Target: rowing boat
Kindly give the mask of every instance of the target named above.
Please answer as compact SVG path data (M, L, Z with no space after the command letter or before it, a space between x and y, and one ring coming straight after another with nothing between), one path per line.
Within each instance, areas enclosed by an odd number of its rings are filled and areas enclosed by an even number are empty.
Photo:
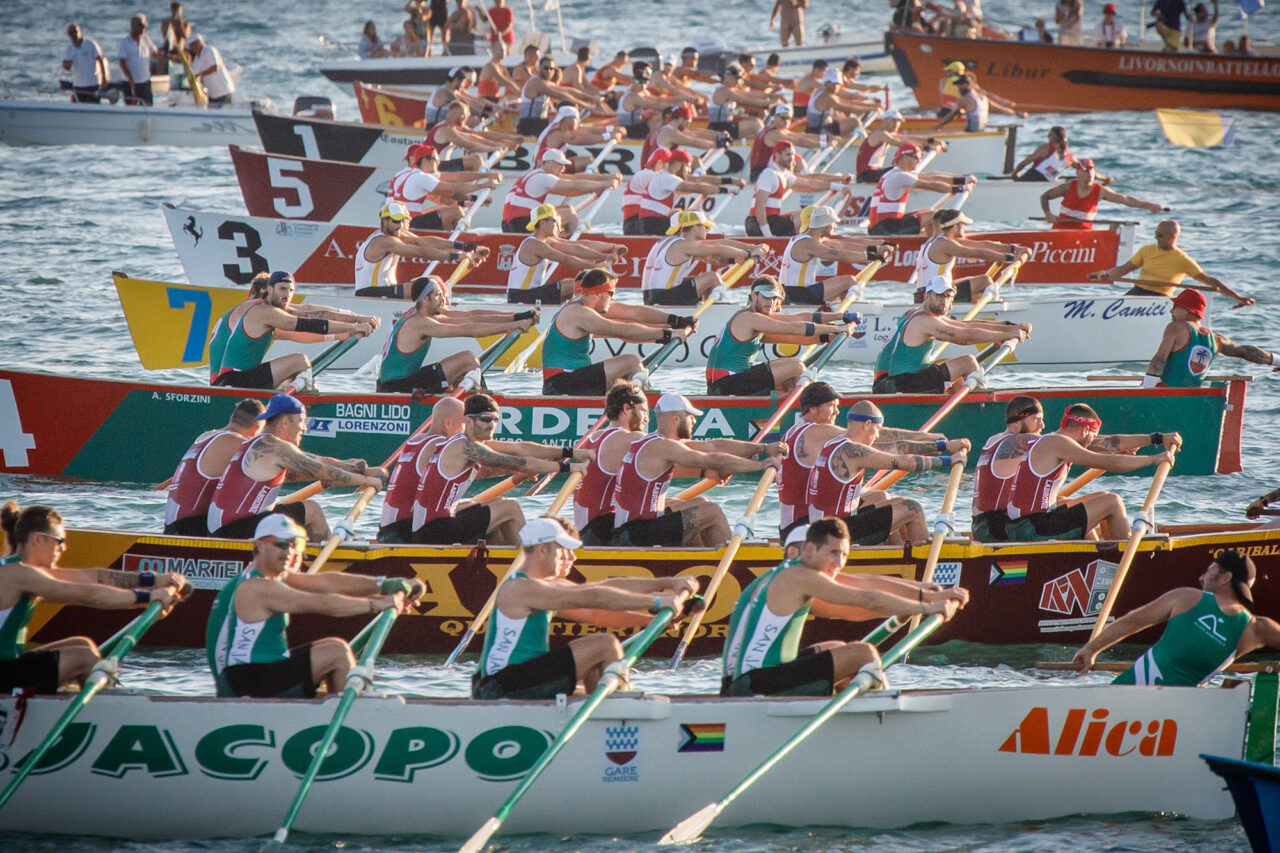
M1270 853L1280 848L1280 769L1273 763L1274 747L1269 755L1263 756L1260 762L1207 754L1200 755L1212 771L1224 780L1235 804L1237 816L1255 853Z
M0 99L0 139L12 146L87 144L121 146L158 145L186 147L201 146L248 145L257 144L257 135L246 102L220 108L192 104L180 106L159 104L155 106L133 106L40 100Z

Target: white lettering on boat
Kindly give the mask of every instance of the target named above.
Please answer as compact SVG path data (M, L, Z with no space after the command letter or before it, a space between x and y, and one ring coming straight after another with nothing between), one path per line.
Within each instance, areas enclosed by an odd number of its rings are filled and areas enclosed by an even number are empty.
M3 455L5 468L24 468L29 465L28 450L36 449L35 435L23 431L20 415L11 380L0 380L0 451Z
M168 402L181 402L207 404L211 402L211 395L194 394L186 393L166 392L164 398Z

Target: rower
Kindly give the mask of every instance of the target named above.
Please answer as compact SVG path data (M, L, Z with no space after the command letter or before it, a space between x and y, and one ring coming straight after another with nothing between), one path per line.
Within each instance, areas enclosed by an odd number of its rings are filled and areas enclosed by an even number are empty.
M732 439L691 440L698 417L704 413L679 394L662 394L654 405L656 431L632 441L619 466L614 494L615 512L613 545L718 547L730 539L730 527L721 506L705 497L667 501L667 489L678 468L683 473L704 472L717 478L779 467L788 449L781 442L762 444ZM754 458L763 453L763 460Z
M677 211L672 226L665 230L665 237L656 241L646 257L641 277L643 301L647 305L693 305L711 294L714 289L722 284L721 276L713 268L696 274L695 269L704 262L709 264L741 262L753 257L762 258L771 253L769 246L763 243L754 245L727 238L712 241L706 238L713 223L697 209Z
M477 95L492 104L498 104L504 89L513 95L518 94L520 86L507 72L501 61L505 54L502 45L499 43L490 45L489 54L489 60L480 68L477 85Z
M387 487L384 493L383 506L376 541L384 543L407 543L412 541L413 511L419 483L436 446L444 440L461 433L464 423L464 403L456 397L449 396L438 399L432 408L429 425L425 432L415 432L405 441L391 469Z
M1179 587L1111 622L1075 654L1072 662L1080 673L1089 672L1099 652L1144 629L1167 622L1160 640L1110 683L1152 686L1198 686L1242 656L1259 648L1280 648L1280 623L1249 612L1254 603L1252 589L1257 572L1254 562L1235 548L1218 552L1199 579L1200 587Z
M1114 191L1097 179L1094 161L1088 157L1075 160L1075 180L1057 183L1041 195L1040 202L1046 220L1052 223L1053 229L1091 229L1100 201L1108 201L1136 209L1143 209L1153 213L1170 210L1166 207ZM1062 199L1058 215L1050 212L1049 201L1058 198Z
M662 110L663 123L647 135L641 153L641 161L647 164L655 151L662 149L673 149L679 147L707 149L726 146L731 142L728 135L705 129L691 129L688 124L694 119L694 110L688 103L680 105L669 105Z
M600 98L603 92L593 87L588 81L588 72L592 62L592 48L587 45L578 48L574 61L562 69L563 74L561 85L574 89L585 97L596 99Z
M208 511L207 524L213 538L248 539L260 521L271 513L283 513L304 526L313 542L327 539L330 532L322 508L311 499L276 505L276 498L285 479L318 479L325 487L346 486L384 488L388 473L380 468L370 468L363 459L339 460L306 452L298 447L306 428L306 408L293 396L278 394L270 398L264 411L256 419L265 422L262 433L242 444L219 479Z
M712 343L706 369L707 393L715 395L746 396L788 390L794 387L806 367L801 360L793 356L775 358L756 364L766 344L814 344L828 341L833 336L851 335L863 318L858 312L835 313L815 311L799 315L778 314L786 294L774 276L764 275L753 280L746 307L734 313Z
M747 88L744 82L744 70L734 62L726 66L721 78L721 84L712 93L708 107L708 129L728 134L732 140L745 139L751 142L763 128L763 123L758 117L736 114L739 105L770 111L776 104L785 103L785 95L758 93Z
M554 118L538 138L535 147L535 160L540 160L543 152L549 149L556 149L567 155L570 163L566 170L566 174L582 174L594 159L590 153L568 155L563 149L569 145L600 145L619 141L625 136L619 128L606 128L602 131L598 124L587 127L582 126L579 111L573 106L565 105L558 108Z
M580 446L594 452L594 458L588 463L580 485L573 492L574 525L587 545L608 545L613 540L616 479L623 459L633 441L646 435L649 418L649 404L640 386L634 382L618 381L609 390L605 400L604 418L607 424L584 438Z
M776 147L783 142L790 142L794 147L809 148L820 148L822 144L818 135L791 131L789 127L792 117L792 108L785 103L776 105L766 117L764 127L753 140L748 159L749 179L754 182L768 166Z
M672 106L681 106L685 99L677 97L661 97L654 94L647 88L651 77L651 68L648 62L634 62L632 69L632 79L628 88L624 90L618 98L617 113L618 123L626 133L626 138L636 140L644 140L652 129L647 114Z
M378 317L341 312L321 306L310 307L302 317L302 310L288 310L295 290L295 279L289 272L275 271L270 276L262 299L252 298L234 308L217 321L209 345L210 382L212 386L265 389L274 388L311 368L310 360L304 354L296 353L262 361L277 331L308 333L323 336L323 340L345 339L353 335L363 337L372 333L381 323Z
M874 235L907 235L918 234L927 229L933 215L930 210L921 210L915 213L907 213L910 192L915 189L939 193L959 193L976 185L976 178L971 175L960 175L942 172L917 172L923 156L923 149L913 142L899 147L895 153L894 166L878 181L868 205L868 233Z
M971 346L1012 340L1026 341L1032 330L1031 323L1011 324L990 320L956 320L947 316L954 303L956 288L946 276L936 275L925 284L921 306L910 309L899 318L897 327L877 357L873 394L912 393L936 394L945 392L949 385L963 379L980 368L976 359L972 354L934 360L930 353L935 340Z
M876 647L868 643L831 641L799 648L804 623L810 614L857 621L891 615L902 618L938 613L948 620L968 601L968 591L958 587L946 589L886 575L843 574L851 543L848 527L838 518L819 518L810 523L797 561L785 561L753 582L739 598L730 621L731 632L722 657L722 696L783 695L830 696L841 684L862 671L870 672L880 685L887 685Z
M1059 174L1076 163L1076 157L1069 151L1067 130L1061 126L1053 126L1048 130L1048 143L1041 144L1029 155L1017 164L1012 171L1010 177L1017 181L1052 182L1057 180Z
M862 264L873 260L888 261L896 248L893 244L872 238L834 236L839 217L833 208L824 205L806 207L801 212L800 233L791 237L782 253L779 275L785 291L787 305L822 305L840 300L857 281L853 275L836 275L817 280L819 262L833 263Z
M797 174L793 171L800 164L793 145L786 140L776 146L768 166L761 172L754 185L752 212L746 217L744 226L748 237L779 237L796 235L799 229L800 210L783 213L782 201L790 193L822 192L841 189L852 182L852 176L835 173Z
M68 545L62 516L50 506L36 505L21 509L11 500L0 509L0 520L11 554L0 559L0 691L6 695L26 687L39 694L54 694L60 686L82 683L101 658L97 645L88 636L69 637L25 651L27 627L37 603L47 603L119 610L146 607L152 601L163 602L165 616L191 586L183 574L122 571L103 568L63 569L57 564Z
M483 471L487 477L493 473L552 474L584 470L584 464L592 455L582 450L524 441L499 441L494 439L502 409L490 395L479 393L468 397L464 405L462 432L438 442L421 469L413 512L412 541L419 544L474 544L481 539L495 545L513 545L526 520L516 500L500 497L482 502L460 500L469 485Z
M1136 270L1144 286L1136 286L1124 295L1151 295L1155 293L1171 298L1177 285L1187 276L1236 301L1236 308L1255 304L1255 298L1240 295L1232 290L1220 280L1208 274L1186 253L1175 245L1180 233L1180 225L1174 220L1164 220L1156 226L1154 234L1156 242L1142 247L1124 264L1088 274L1090 281L1107 281L1123 277Z
M1101 431L1101 420L1091 406L1077 402L1067 408L1058 431L1041 436L1031 444L1020 462L1009 491L1007 532L1010 541L1040 541L1054 539L1084 539L1097 527L1105 540L1127 539L1131 531L1122 500L1113 492L1099 492L1060 501L1057 496L1071 466L1078 465L1120 473L1125 473L1172 459L1181 442L1176 433L1169 443L1161 433L1152 433L1148 443L1167 448L1152 455L1134 455L1130 452L1099 452L1089 449Z
M699 62L700 53L695 47L687 46L681 50L678 64L673 73L678 80L686 85L692 81L696 81L708 84L717 84L719 80L718 76L711 71L702 69Z
M812 62L810 70L796 81L793 92L793 111L795 118L807 118L808 106L815 94L822 86L822 80L829 65L826 59L817 59Z
M603 264L611 264L626 252L625 246L599 241L565 239L558 236L562 231L561 219L556 207L550 204L541 204L534 209L525 230L534 233L521 242L514 254L508 274L507 302L519 304L559 304L570 297L574 289L574 280L570 277L545 282L549 267L559 264L584 271Z
M484 700L503 699L533 700L573 694L579 686L592 693L609 665L623 659L624 652L616 635L607 631L587 634L549 651L550 620L553 616L610 628L648 626L651 614L668 607L680 613L688 598L698 590L698 580L686 577L649 578L619 577L588 583L574 582L567 578L575 559L574 552L584 544L559 519L537 517L523 526L519 534L523 558L520 569L502 582L488 624L478 667L472 679L471 698Z
M381 578L331 571L309 574L301 569L307 541L305 531L286 515L274 514L265 517L254 527L252 562L220 591L212 604L206 630L206 654L219 697L277 698L314 698L322 684L331 695L341 693L356 661L348 642L332 636L289 648L286 633L290 613L316 614L331 617L351 617L394 609L404 612L425 593L425 585L419 579Z
M472 111L484 118L493 111L493 104L482 96L470 94L467 90L477 82L477 70L469 66L459 66L450 69L445 84L436 89L427 100L424 110L424 125L429 128L446 120L448 108L455 101L465 102Z
M543 395L602 396L618 379L629 379L643 370L639 355L623 353L597 362L591 360L592 340L597 336L638 343L666 344L674 339L687 340L697 326L695 317L670 314L654 307L623 304L613 300L618 277L609 270L597 268L586 271L581 280L581 294L558 311L552 321L542 348Z
M633 78L625 72L629 57L627 51L619 50L610 61L599 67L591 78L590 85L595 90L609 94L616 86L629 86Z
M882 490L863 493L862 484L867 470L892 470L915 471L950 468L952 464L964 464L970 445L968 440L925 439L919 432L902 439L904 431L895 431L894 437L880 437L885 416L873 402L863 400L854 404L846 414L846 428L842 430L835 426L814 427L807 436L811 454L815 444L819 449L813 458L806 494L809 518L838 517L847 525L853 543L857 545L912 545L927 541L929 534L922 506L916 500L891 497Z
M1141 387L1197 387L1202 384L1213 362L1218 354L1241 359L1254 364L1273 366L1278 365L1277 355L1252 345L1237 345L1224 335L1209 328L1204 324L1206 301L1201 293L1189 288L1181 291L1172 301L1171 320L1165 327L1160 345L1150 361Z
M357 245L354 260L354 273L355 295L404 298L409 295L406 288L397 282L396 271L401 258L424 259L457 263L465 258L472 266L479 266L488 254L488 248L469 242L415 234L409 229L410 211L402 202L388 201L380 210L379 230L370 234Z
M947 145L946 141L916 136L900 131L906 121L897 109L889 109L880 114L878 124L867 133L858 150L856 169L857 181L864 183L876 183L893 168L885 163L891 147L897 149L910 143L922 149L936 143L939 151L946 151Z
M938 122L929 129L939 130L962 112L965 117L965 133L977 133L986 131L990 110L1024 119L1029 115L1023 111L1019 111L1013 102L993 96L977 85L974 77L968 74L959 74L953 81L958 94L955 105L941 111Z
M502 216L502 232L518 233L534 230L530 227L533 212L546 203L549 194L569 197L601 192L618 186L622 176L618 174L587 174L565 177L565 169L572 163L565 154L555 148L547 148L540 154L538 166L518 177L506 196ZM553 208L566 231L572 232L578 225L577 215L572 206L567 203Z
M855 113L876 109L877 105L874 101L841 90L844 80L840 70L829 66L824 70L819 86L809 101L805 117L805 131L811 134L816 134L823 138L822 144L826 145L826 136L847 137L863 125Z
M399 202L405 205L412 217L408 226L415 229L452 231L463 215L461 204L469 194L495 189L502 179L500 173L459 171L444 173L439 172L440 156L434 147L425 143L415 143L409 147L405 160L409 165L399 170L391 180L386 198L388 202ZM437 203L436 196L448 197L450 201Z
M482 155L516 148L524 142L521 135L470 128L471 110L466 102L455 100L446 107L444 120L439 123L429 126L423 141L437 149L443 158L440 167L440 172L448 172L479 169L482 164ZM462 154L455 158L454 153Z
M696 177L688 175L695 160L690 153L681 149L657 149L651 158L649 174L642 179L643 172L630 180L626 185L627 193L633 199L634 213L628 217L626 210L628 199L624 194L623 234L659 236L667 233L678 195L693 194L700 196L714 195L721 192L728 186L742 188L746 182L741 178Z
M517 133L527 136L535 136L541 133L549 123L547 116L548 106L551 102L570 103L589 110L597 106L604 107L599 97L588 97L576 89L551 83L558 69L555 58L549 54L539 58L537 75L529 77L522 85L518 110Z
M987 262L1025 262L1031 259L1034 250L1027 246L972 239L965 236L965 225L974 223L972 219L958 209L943 209L934 213L930 227L931 234L917 251L915 279L921 288L916 293L916 299L922 298L923 284L940 275L951 279L954 264L959 259L969 259ZM984 274L952 281L957 292L955 302L976 302L993 282L990 274Z
M674 55L669 54L665 57L659 57L652 68L648 88L649 92L656 95L684 99L685 106L694 107L704 110L708 107L709 101L708 97L703 95L681 82L676 72L676 59ZM665 116L666 109L662 112Z
M514 81L520 86L527 82L530 78L538 76L539 71L538 60L541 52L538 46L534 44L529 44L524 47L521 62L512 68L511 75Z
M263 424L257 418L266 408L258 399L245 399L237 403L225 427L201 433L182 457L172 478L166 500L164 534L183 536L208 536L207 515L218 481L234 455L245 442L260 433Z

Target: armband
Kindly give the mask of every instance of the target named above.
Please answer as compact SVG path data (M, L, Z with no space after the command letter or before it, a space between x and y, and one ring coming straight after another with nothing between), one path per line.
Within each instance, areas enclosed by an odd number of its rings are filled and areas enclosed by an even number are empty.
M134 592L135 603L141 605L146 605L150 603L152 599L152 595L151 590L145 589L135 589Z
M923 604L923 588L918 586L918 601Z
M1150 444L1154 446L1163 444L1164 438L1164 434L1157 432L1153 432L1150 436Z
M566 445L561 448L562 457L561 455L561 459L571 459L575 451L572 447Z
M452 248L463 251L470 251L476 248L477 244L471 242L460 240L456 240L452 242Z
M947 441L944 439L936 439L936 448L939 453L945 453L947 449Z
M731 176L722 176L719 180L719 185L723 187L724 186L729 186L733 185L735 179Z
M1277 354L1270 354L1269 359L1270 357L1270 363L1273 367L1277 365Z
M1016 247L1015 244L1008 244L1008 252L1012 253L1016 251Z
M951 454L943 454L937 457L941 462L941 468L949 468L953 463Z
M330 326L329 321L325 319L309 318L303 317L296 320L295 330L299 332L321 334L328 334Z
M812 322L806 322L804 328L804 336L809 337L813 337L816 333L816 324Z
M674 314L668 314L666 319L669 327L673 329L680 328L680 318Z
M410 594L412 590L412 585L410 581L404 578L384 578L379 585L380 594L394 594L398 592L402 592L406 595Z
M559 473L566 473L566 474L570 472L570 463L568 459L561 459L558 463L558 467Z
M819 342L823 343L827 343L831 340L832 336L829 332L818 336Z
M1013 262L1016 257L1013 253L1004 253L1004 260L1007 262Z
M671 328L667 328L662 330L662 335L657 343L662 343L664 344L670 342L673 337Z
M536 318L536 314L534 310L530 310L513 314L513 321L517 322L525 320L533 320Z
M154 587L156 582L156 576L154 572L137 572L137 587L144 588Z

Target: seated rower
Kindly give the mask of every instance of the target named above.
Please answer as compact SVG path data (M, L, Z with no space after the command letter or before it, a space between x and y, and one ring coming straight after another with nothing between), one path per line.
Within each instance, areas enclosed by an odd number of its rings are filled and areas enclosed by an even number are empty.
M621 129L602 128L598 125L582 126L580 112L574 106L560 106L553 119L538 138L535 147L535 160L540 161L543 153L549 149L559 150L568 157L570 163L565 172L569 174L582 174L595 158L591 153L568 155L563 149L568 145L581 146L608 144L613 141L619 141L624 137Z
M538 167L525 173L515 180L505 199L502 216L502 232L519 233L532 230L533 214L538 208L548 203L548 195L556 195L570 197L602 192L621 184L621 174L587 174L565 177L565 169L572 163L563 152L553 148L547 148L540 154ZM577 215L572 205L568 203L553 207L567 232L572 232L578 225Z
M1017 109L1015 104L1000 98L995 98L976 84L971 76L963 74L955 78L955 84L959 94L957 104L943 112L936 124L930 130L939 130L962 112L965 118L965 133L978 133L986 130L990 110L1024 119L1028 114Z
M1198 686L1242 656L1258 648L1280 648L1280 623L1249 612L1254 603L1251 588L1258 574L1254 562L1235 548L1219 552L1199 579L1200 588L1183 587L1168 591L1153 601L1114 620L1075 654L1073 661L1078 672L1089 672L1100 652L1131 635L1155 625L1167 623L1159 640L1111 683L1153 686Z
M691 440L701 410L695 409L683 395L663 394L654 405L657 430L634 440L623 458L616 477L613 545L717 547L730 539L730 527L720 506L705 497L667 502L667 487L679 468L690 474L704 472L715 477L778 468L788 449L778 441L764 445L733 439ZM763 461L754 458L765 453Z
M580 484L573 492L573 508L574 524L583 540L587 545L607 545L612 541L616 508L615 500L616 482L623 458L633 442L646 434L649 420L649 404L640 386L636 383L619 380L609 390L605 399L604 416L607 424L582 440L582 448L594 452L594 458L588 462Z
M878 105L873 100L842 90L845 82L840 69L829 67L824 70L819 86L809 101L805 115L806 132L824 137L822 144L826 145L825 136L847 137L862 125L857 113L876 109Z
M1010 175L1014 181L1054 182L1065 169L1075 166L1078 160L1069 150L1067 129L1061 126L1053 126L1049 129L1047 142L1040 145L1014 167Z
M632 70L632 77L626 89L618 96L617 107L618 124L624 131L627 139L640 140L646 139L652 129L650 115L669 107L680 107L686 100L681 97L660 97L647 88L651 77L651 65L646 62L634 62Z
M824 192L828 190L838 190L852 182L852 176L835 173L796 174L793 170L801 163L791 142L783 141L776 146L770 163L760 174L754 185L752 211L746 218L744 227L749 237L778 237L795 235L799 229L800 209L784 213L782 207L783 200L790 193Z
M858 150L856 165L857 181L864 183L876 183L893 167L886 164L888 152L912 143L923 150L936 143L941 151L946 151L947 142L912 135L901 131L906 121L897 109L888 109L880 114L878 124L867 133Z
M1172 298L1178 285L1187 277L1235 301L1235 308L1255 305L1255 298L1239 294L1219 279L1205 272L1195 260L1176 245L1181 229L1175 220L1165 220L1157 224L1154 233L1155 243L1143 246L1126 262L1108 269L1089 273L1087 277L1092 281L1113 281L1136 271L1143 284L1132 287L1125 295L1132 296L1158 294Z
M768 165L777 146L783 142L790 142L794 147L818 149L822 147L820 136L791 130L789 126L792 120L792 108L784 103L775 106L767 115L764 127L753 140L748 159L749 172L748 176L751 181L755 181Z
M1096 173L1094 161L1088 158L1075 159L1075 180L1056 183L1041 195L1040 202L1045 219L1053 224L1053 229L1092 229L1100 201L1108 201L1136 209L1143 209L1153 213L1167 211L1171 208L1120 193L1106 186ZM1059 211L1056 215L1050 211L1049 201L1061 199Z
M759 259L771 253L769 246L762 243L754 245L733 239L707 240L708 234L714 224L699 210L682 210L675 213L673 224L663 232L668 235L654 242L645 261L641 277L643 302L647 305L679 306L697 304L723 283L720 274L713 269L695 273L700 264L737 263L752 257Z
M921 210L915 213L907 213L910 193L914 189L943 193L956 194L976 185L976 178L971 175L959 175L941 172L917 172L924 156L922 148L912 142L899 147L895 154L893 167L880 178L868 203L868 234L882 236L919 234L926 231L933 215L930 210Z
M782 252L779 275L785 291L787 305L821 305L840 301L857 280L851 275L833 275L818 281L817 271L820 262L856 265L875 260L888 261L896 249L894 244L867 237L838 237L835 233L839 219L834 208L824 205L806 207L801 212L799 233L791 238Z
M966 345L998 343L1008 340L1026 341L1032 329L1031 324L1008 325L997 321L979 320L956 320L947 316L954 303L956 289L946 276L936 275L925 284L922 305L908 310L899 320L897 327L877 357L872 393L881 394L904 393L944 393L950 385L980 369L976 357L968 355L933 360L929 354L935 340Z
M548 271L559 264L582 271L611 264L627 252L624 246L603 241L573 240L562 237L563 227L557 207L542 203L535 208L525 229L533 234L521 242L515 252L508 272L507 299L508 303L557 305L570 298L574 291L574 278L570 276L557 280L547 281Z
M1213 362L1218 354L1265 366L1278 365L1277 355L1252 345L1239 345L1204 324L1204 315L1207 304L1203 294L1189 288L1181 291L1172 301L1171 319L1164 331L1160 345L1150 361L1141 387L1198 387L1203 383Z
M799 648L804 622L811 614L860 621L888 616L906 617L939 613L949 620L969 599L967 590L958 587L948 589L884 575L842 574L850 548L849 530L841 519L821 518L811 521L797 560L786 560L744 589L733 611L723 655L721 696L785 695L828 696L861 671L869 671L882 686L887 685L876 648L869 643L832 641Z
M666 234L673 214L677 212L676 203L679 195L695 194L699 197L721 193L727 185L738 188L745 186L745 181L737 178L697 177L689 175L695 160L688 151L659 148L652 154L647 168L626 181L623 202L623 233L627 235L643 235L658 236Z
M1118 452L1098 452L1088 449L1101 431L1101 419L1088 404L1076 403L1067 408L1058 431L1040 436L1031 444L1020 462L1009 492L1007 533L1010 541L1022 542L1056 539L1084 539L1097 527L1103 539L1125 540L1131 533L1123 502L1115 492L1100 492L1059 501L1058 493L1072 465L1123 473L1171 460L1180 443L1180 438L1158 453L1146 455ZM1164 445L1163 437L1153 432L1150 443Z
M301 570L306 544L305 531L286 515L274 514L261 519L253 534L253 557L242 573L224 586L212 604L206 630L206 654L219 697L282 698L314 698L321 684L332 694L342 693L356 660L347 641L332 636L289 648L286 633L290 614L315 614L332 617L351 617L394 609L405 611L425 593L425 585L419 579L380 578L330 571L309 574Z
M11 500L0 509L0 522L11 553L0 559L0 691L5 695L24 687L40 694L55 694L60 686L81 685L101 658L98 647L88 636L69 637L25 651L27 627L36 605L43 602L114 610L146 607L152 600L162 602L166 616L191 585L183 575L172 573L128 572L105 569L62 569L57 564L68 545L62 517L53 507L38 505L21 509Z
M589 96L571 87L557 85L552 81L557 75L557 64L555 58L549 54L541 57L538 62L538 73L524 81L521 88L516 129L519 134L526 136L537 136L549 125L548 108L551 102L572 104L587 110L603 106L598 96Z
M399 262L404 258L433 260L455 264L465 259L473 266L480 265L489 254L488 248L472 243L413 233L409 227L410 211L402 202L388 201L379 212L379 230L368 235L356 248L354 263L355 296L408 298L407 288L399 283L396 273Z
M739 106L761 110L770 110L777 104L785 102L785 96L780 93L770 94L753 91L744 84L744 68L731 62L724 70L720 85L713 90L708 106L708 129L728 134L732 140L745 139L750 143L763 128L763 123L759 117L738 113Z
M698 580L686 577L649 578L621 577L589 583L577 583L567 578L582 542L559 519L541 518L530 520L519 532L524 560L519 569L502 582L488 624L477 670L472 679L471 696L475 699L552 699L561 694L571 696L580 685L588 694L594 692L607 667L625 656L617 635L606 631L584 635L550 651L549 647L550 620L553 616L610 628L644 628L661 608L674 608L678 617L689 596L697 592Z
M387 487L384 493L383 506L376 541L384 543L407 543L412 541L413 513L419 484L436 447L443 441L462 432L464 422L464 403L455 396L439 398L432 408L429 425L426 432L411 434L402 447L391 469Z
M688 103L679 106L671 105L662 110L663 123L649 133L642 148L641 158L646 164L657 149L673 149L682 147L692 149L709 149L720 146L727 146L731 141L727 135L706 129L693 129L688 126L695 116L695 111Z
M442 158L440 172L447 173L457 171L479 169L484 161L484 155L499 151L513 150L523 144L524 138L517 134L498 132L486 128L472 127L472 109L463 101L455 100L447 106L443 120L438 123L429 125L423 142L437 148Z
M186 536L208 536L207 515L217 484L232 458L244 442L258 435L263 425L257 418L266 408L258 399L243 399L236 405L227 424L222 428L207 431L199 435L180 460L167 492L163 534Z
M958 209L943 209L934 213L929 230L930 235L918 250L916 258L916 281L921 289L916 292L917 300L923 297L923 285L939 274L950 279L956 260L963 259L1010 263L1030 260L1033 254L1032 247L970 239L965 236L965 225L974 221ZM973 302L978 300L994 280L986 273L952 281L957 291L955 302Z
M414 143L409 149L405 159L408 165L393 176L387 194L387 201L403 203L412 215L408 226L413 229L452 231L464 215L461 204L470 194L497 187L503 177L497 172L457 171L445 173L439 170L440 156L438 150L426 143Z

